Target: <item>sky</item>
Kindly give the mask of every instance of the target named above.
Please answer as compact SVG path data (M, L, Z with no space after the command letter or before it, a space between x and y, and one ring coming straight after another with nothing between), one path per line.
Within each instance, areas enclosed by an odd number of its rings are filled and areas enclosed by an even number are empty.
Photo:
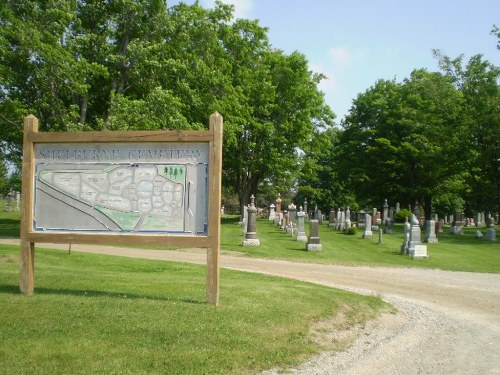
M500 27L500 0L222 0L226 3L235 5L235 18L258 19L261 26L268 28L268 37L273 47L288 54L297 51L305 55L312 71L325 74L328 78L320 83L319 88L325 95L325 101L337 115L337 124L347 113L357 95L366 91L380 79L395 80L400 82L409 77L413 70L423 68L434 72L439 70L438 64L432 53L432 49L439 49L444 55L455 58L463 54L465 62L475 55L480 54L493 65L500 66L500 52L497 48L497 38L490 34L494 24ZM216 0L199 0L204 8L212 8ZM168 1L171 6L179 1ZM191 4L195 1L184 0L185 3Z

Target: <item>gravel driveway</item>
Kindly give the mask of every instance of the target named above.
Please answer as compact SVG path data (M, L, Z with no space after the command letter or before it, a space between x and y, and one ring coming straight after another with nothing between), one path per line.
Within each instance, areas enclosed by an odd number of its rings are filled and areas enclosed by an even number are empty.
M500 374L500 274L489 274L406 268L354 267L331 265L308 264L275 260L254 259L242 256L235 256L222 252L220 266L237 270L263 273L306 281L366 294L376 295L393 304L398 310L397 314L388 313L365 327L357 327L354 333L357 338L351 348L341 353L325 352L308 362L285 373L292 374L479 374ZM71 250L151 259L179 261L202 264L206 264L206 254L205 250L177 251L164 251L81 245L73 245ZM0 243L19 244L18 240L0 239ZM44 245L44 247L68 249L67 245ZM265 374L279 374L268 370Z

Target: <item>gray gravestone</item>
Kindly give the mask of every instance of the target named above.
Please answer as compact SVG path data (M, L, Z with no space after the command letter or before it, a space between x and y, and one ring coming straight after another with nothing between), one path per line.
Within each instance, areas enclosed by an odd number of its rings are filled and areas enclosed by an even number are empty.
M387 218L388 220L389 214L389 208L388 204L387 199L384 200L383 209L383 213L382 222L385 222Z
M435 233L435 229L436 223L434 220L427 220L426 223L426 233L425 242L430 243L438 243L438 239Z
M409 236L408 251L409 255L416 259L425 258L427 257L426 246L422 245L421 236L421 231L417 217L413 212L411 220L410 238Z
M322 250L322 246L320 242L319 233L319 221L317 220L311 220L310 223L310 235L307 242L306 247L307 251L320 251Z
M300 242L307 242L308 238L305 232L305 214L302 210L301 206L300 209L298 213L297 212L298 224L298 231L296 240Z
M404 222L404 240L400 250L401 254L409 255L408 254L408 248L410 233L411 229L411 225L408 221L408 219L409 218L405 217Z
M496 242L496 232L494 228L490 227L491 228L486 229L486 240Z
M276 217L275 206L276 205L272 204L270 206L270 210L269 221L274 221L275 217Z
M371 216L367 213L365 213L365 229L362 238L365 239L369 239L373 238L372 225L372 220Z
M331 228L335 228L336 224L335 220L336 216L335 211L333 208L330 210L329 217L329 227Z
M261 241L257 238L256 227L256 223L257 209L254 203L254 197L252 194L251 198L251 202L247 210L247 229L245 234L245 238L243 242L243 246L259 246Z
M296 230L295 223L296 215L297 211L296 206L292 203L288 206L289 212L289 220L287 232L291 234L292 236L295 232L295 228Z

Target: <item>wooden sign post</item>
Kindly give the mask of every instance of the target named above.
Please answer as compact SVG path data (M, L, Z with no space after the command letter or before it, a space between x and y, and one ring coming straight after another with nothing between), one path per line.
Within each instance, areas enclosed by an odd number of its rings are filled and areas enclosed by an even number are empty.
M223 120L221 114L215 113L210 116L209 131L122 131L54 133L38 132L38 120L32 114L24 120L21 241L21 266L20 289L23 294L34 293L34 267L35 243L70 243L93 244L198 247L207 249L207 302L215 305L219 305L219 282L220 222Z

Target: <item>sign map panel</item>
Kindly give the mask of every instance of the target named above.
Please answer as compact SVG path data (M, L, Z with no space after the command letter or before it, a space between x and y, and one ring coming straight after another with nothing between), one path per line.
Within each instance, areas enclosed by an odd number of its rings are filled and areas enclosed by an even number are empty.
M208 143L176 143L140 144L139 149L137 144L108 143L99 145L80 144L37 144L35 148L35 200L34 231L102 231L135 232L158 232L202 235L207 233Z

